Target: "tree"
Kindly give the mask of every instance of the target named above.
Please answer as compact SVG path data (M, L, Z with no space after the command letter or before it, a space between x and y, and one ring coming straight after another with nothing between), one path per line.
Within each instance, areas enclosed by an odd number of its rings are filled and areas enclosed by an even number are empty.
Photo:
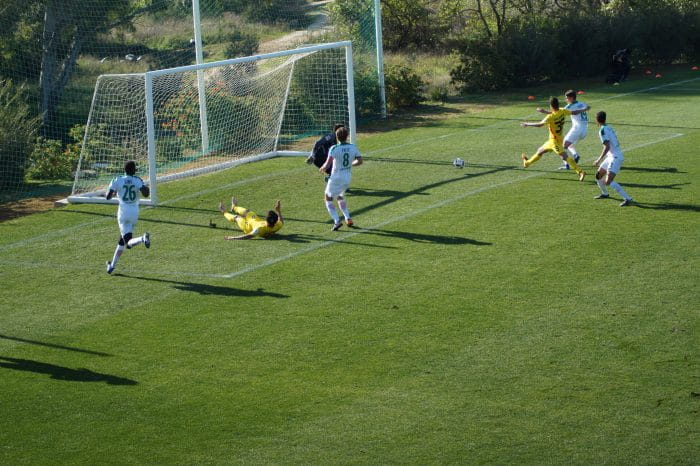
M95 39L97 35L120 26L125 26L142 14L162 8L161 3L153 0L94 0L93 4L87 7L84 0L36 0L43 6L43 29L41 37L41 70L39 80L39 110L42 117L44 134L50 136L52 124L56 118L57 107L62 94L74 71L79 56L84 45L89 41Z

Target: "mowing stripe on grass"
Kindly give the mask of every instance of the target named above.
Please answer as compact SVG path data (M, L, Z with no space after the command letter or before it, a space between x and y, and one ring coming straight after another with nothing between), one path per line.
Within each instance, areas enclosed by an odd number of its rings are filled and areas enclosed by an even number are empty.
M113 221L113 216L101 219L90 221L42 234L12 243L0 246L0 252L31 244L40 241L50 239L55 240L57 236L63 236L76 230ZM167 205L197 197L202 195L251 183L261 180L305 170L306 167L288 170L267 174L217 187L192 193L162 202L161 205ZM439 136L418 141L413 141L390 147L367 152L366 155L371 155L407 146L428 144L433 141L463 134L463 131ZM687 83L700 80L700 77L676 82L607 97L593 101L595 102L613 99ZM478 128L472 128L464 131L480 131L516 120L509 120L498 122ZM527 118L533 114L522 117ZM144 209L151 209L151 206Z
M345 240L364 233L364 232L376 230L393 223L399 222L435 209L443 207L476 194L517 183L548 174L550 172L540 172L515 179L499 183L489 185L469 191L459 195L404 214L387 219L370 227L342 235L336 239L318 243L280 257L270 259L258 264L247 267L238 271L227 274L194 274L197 276L203 276L211 278L224 278L229 279L255 271L322 248L336 244L340 241ZM658 140L634 146L625 151L628 152L679 137L684 136L680 132L670 136L662 138Z

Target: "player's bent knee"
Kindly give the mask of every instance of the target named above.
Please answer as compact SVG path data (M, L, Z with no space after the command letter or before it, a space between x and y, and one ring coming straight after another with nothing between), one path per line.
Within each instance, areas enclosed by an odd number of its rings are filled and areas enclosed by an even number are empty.
M123 245L125 244L127 249L130 249L131 247L128 243L132 238L133 234L131 233L127 233L122 237L122 241L125 243L121 243L119 244Z

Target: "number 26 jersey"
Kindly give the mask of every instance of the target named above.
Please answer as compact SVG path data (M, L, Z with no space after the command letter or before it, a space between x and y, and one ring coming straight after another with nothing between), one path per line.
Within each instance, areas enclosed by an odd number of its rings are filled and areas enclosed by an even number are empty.
M140 190L144 185L142 179L136 176L125 175L123 176L115 177L110 184L109 189L117 193L120 208L123 207L127 207L138 206L138 202L140 197Z

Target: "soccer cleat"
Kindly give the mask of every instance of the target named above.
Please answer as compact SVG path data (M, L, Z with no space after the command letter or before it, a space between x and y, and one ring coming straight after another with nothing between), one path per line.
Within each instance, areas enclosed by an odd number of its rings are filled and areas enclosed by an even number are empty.
M150 240L150 236L148 232L147 231L144 235L144 244L146 248L150 248L151 243Z
M565 163L559 167L558 170L569 170L570 168L569 164L567 163Z
M521 154L522 164L523 162L523 168L527 168L527 158L525 154Z
M114 267L112 266L110 261L107 261L106 263L106 267L107 267L106 271L108 274L112 274L113 270L114 272Z
M584 181L586 175L585 171L580 171L578 175L579 175L579 181Z
M632 199L626 199L618 205L621 207L628 206L632 203Z
M610 197L609 194L602 194L602 193L594 197L594 199L608 199Z
M337 231L341 228L343 224L342 221L340 221L336 223L335 222L332 228L332 231Z
M578 164L580 160L580 156L578 155L577 154L574 158L574 161Z
M352 219L348 219L347 218L346 223L348 227L353 227L354 225L354 223Z

